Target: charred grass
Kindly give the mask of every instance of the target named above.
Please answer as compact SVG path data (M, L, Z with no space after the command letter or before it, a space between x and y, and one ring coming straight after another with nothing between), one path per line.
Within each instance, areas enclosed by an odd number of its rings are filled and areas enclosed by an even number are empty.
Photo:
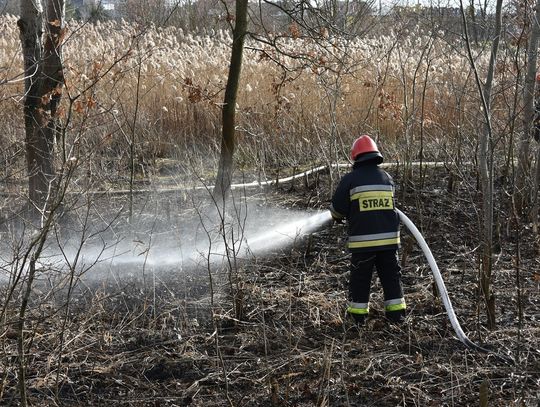
M180 270L174 267L156 273L130 274L129 265L115 269L116 276L82 281L72 293L54 289L44 281L36 289L27 323L27 384L32 405L219 406L476 406L486 396L490 406L538 406L540 381L538 262L534 237L526 225L514 226L508 209L498 204L500 227L498 251L494 268L498 327L492 331L486 330L483 304L478 299L478 215L473 204L478 197L467 186L475 183L464 175L455 190L446 190L447 171L438 169L426 179L423 187L411 184L399 205L422 230L442 271L457 314L468 337L495 352L513 358L516 364L507 363L493 355L468 350L455 337L422 254L404 230L402 251L403 279L409 314L405 325L389 325L384 319L380 284L373 281L372 313L366 327L359 329L346 318L345 309L348 273L348 255L344 249L345 227L336 225L314 233L289 247L263 256L239 260L232 273L227 268L204 265ZM325 175L306 182L269 189L254 197L266 205L308 209L327 208L329 196L329 178ZM2 405L17 405L16 336L9 326L2 328Z

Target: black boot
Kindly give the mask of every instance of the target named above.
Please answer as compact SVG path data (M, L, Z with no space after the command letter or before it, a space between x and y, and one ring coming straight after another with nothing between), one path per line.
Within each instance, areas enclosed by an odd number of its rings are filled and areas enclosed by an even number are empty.
M365 326L366 316L367 315L361 314L350 314L353 318L357 326L361 327Z
M396 311L387 311L386 314L386 318L390 323L397 324L401 324L405 322L405 310L398 310Z

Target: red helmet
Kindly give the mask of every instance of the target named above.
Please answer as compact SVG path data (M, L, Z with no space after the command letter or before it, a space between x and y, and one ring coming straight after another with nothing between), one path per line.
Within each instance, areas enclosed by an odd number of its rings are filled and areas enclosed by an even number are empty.
M382 163L383 157L379 151L376 144L372 138L368 135L362 135L354 141L351 150L351 160L357 162L362 162L375 159L378 164Z

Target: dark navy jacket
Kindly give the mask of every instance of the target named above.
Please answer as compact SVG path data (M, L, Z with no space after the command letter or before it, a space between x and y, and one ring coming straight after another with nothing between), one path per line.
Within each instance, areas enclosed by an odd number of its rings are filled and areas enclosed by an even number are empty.
M331 213L334 219L338 220L347 219L348 223L348 247L351 252L366 252L393 249L397 249L400 243L399 232L399 217L395 209L394 190L394 184L390 175L372 162L357 163L353 166L353 171L345 175L341 180L332 199Z

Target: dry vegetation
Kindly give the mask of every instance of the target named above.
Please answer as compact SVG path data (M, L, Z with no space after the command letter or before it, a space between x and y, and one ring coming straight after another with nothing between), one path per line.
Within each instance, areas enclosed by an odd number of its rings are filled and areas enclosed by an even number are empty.
M448 171L438 168L427 177L425 189L415 191L420 204L400 206L421 226L443 271L458 316L470 338L497 352L515 358L516 366L505 363L492 354L473 353L456 340L441 304L434 294L432 278L419 249L406 244L403 250L404 282L409 309L408 323L399 327L386 324L381 311L381 287L374 284L373 313L366 329L359 330L343 317L349 258L343 249L345 231L340 225L318 232L288 248L270 254L239 261L234 269L215 264L208 268L202 260L197 268L145 264L142 260L121 266L104 260L87 271L82 261L74 266L75 287L70 291L65 271L52 269L42 273L33 293L32 312L27 316L29 369L28 382L30 402L41 405L218 406L234 405L285 406L473 406L485 394L491 406L537 406L540 379L538 277L538 258L532 253L531 233L502 235L495 286L499 306L497 330L486 331L477 298L476 215L471 207L462 211L454 205L457 198L468 192L467 185L475 180L464 178L455 193L437 193L447 185ZM192 227L198 223L196 212L209 210L208 206L175 193L137 198L137 233L121 221L105 220L112 228L101 236L120 235L136 246L135 252L143 256L150 243L180 235L185 245L195 234ZM246 198L250 205L279 206L310 209L325 208L329 197L328 175L322 175L306 186L298 185L292 190L272 189ZM16 405L15 337L9 328L2 331L2 360L4 364L1 392L5 404ZM91 213L91 231L124 204L121 198L94 201L98 213ZM69 224L57 229L67 239ZM520 245L521 271L515 268ZM516 277L521 278L520 291L516 291ZM172 211L167 220L165 206ZM89 239L85 250L94 245Z
M389 158L407 160L416 156L422 142L424 158L448 161L475 147L478 129L479 104L465 54L445 41L444 34L395 28L395 30L374 38L343 39L324 38L317 42L289 36L276 41L285 55L252 41L248 43L239 98L239 164L251 167L293 166L308 163L337 161L345 159L352 135L367 131L381 135ZM81 155L80 151L94 151L84 165L84 174L98 172L105 168L109 174L122 174L127 165L129 145L133 141L140 169L160 158L185 158L195 156L215 157L220 133L220 104L223 98L231 39L226 32L211 32L206 35L194 36L175 28L142 28L132 24L109 22L83 25L71 24L64 48L68 95L59 114L68 122L64 146L68 154ZM1 87L3 133L1 142L5 147L4 160L21 162L22 125L20 121L22 82ZM2 17L0 24L3 32L0 61L2 78L13 78L20 74L22 64L19 39L14 17ZM502 62L498 74L499 85L497 94L502 103L510 104L513 96L507 85L514 79L508 60ZM509 118L513 112L500 110L501 122ZM486 62L484 52L476 62L480 67ZM512 134L507 134L501 142L511 139Z
M292 33L279 41L287 57L252 41L248 44L239 99L239 176L249 181L320 164L344 161L352 138L365 130L379 136L387 159L402 162L420 158L444 161L446 166L417 172L402 183L403 167L394 168L400 207L421 227L441 266L463 327L472 339L517 361L515 365L465 349L454 337L420 252L406 239L402 253L409 319L402 328L385 324L380 309L380 286L374 289L374 313L366 328L360 331L344 318L348 257L342 249L345 231L339 225L319 232L282 251L222 265L201 263L196 267L150 265L145 261L152 241L170 242L180 235L182 243L222 234L226 222L237 222L241 234L242 218L234 214L205 229L215 208L205 200L208 194L180 189L173 192L136 195L132 217L126 214L127 197L114 191L127 184L131 148L134 153L138 180L147 189L212 182L220 136L220 108L228 65L230 37L222 31L196 37L174 28L158 29L113 22L70 26L65 45L66 91L60 115L67 128L58 142L58 161L73 162L78 168L63 205L61 220L52 228L25 320L28 398L34 405L227 406L469 406L487 396L490 406L538 406L540 381L539 326L540 319L538 242L528 226L516 223L507 195L511 185L503 176L513 150L516 124L515 85L518 72L512 62L517 50L507 43L496 72L495 110L498 248L494 281L498 310L498 329L485 330L483 304L478 299L479 196L475 168L461 163L473 160L481 125L478 99L464 51L447 42L443 33L402 30L399 26L376 38L321 38L319 43L298 38ZM26 277L19 266L30 241L14 209L24 198L25 176L20 45L14 16L0 18L0 79L10 80L0 85L1 189L9 194L0 198L0 259L2 312L0 326L0 405L18 405L18 359L16 323ZM326 209L338 174L333 170L305 183L238 193L238 204L305 209ZM100 248L123 250L125 242L137 260L132 264L112 264L107 253L97 265L77 258L77 249ZM47 255L69 246L65 260L51 262ZM482 70L488 53L478 50L477 64ZM262 210L258 222L267 220Z

